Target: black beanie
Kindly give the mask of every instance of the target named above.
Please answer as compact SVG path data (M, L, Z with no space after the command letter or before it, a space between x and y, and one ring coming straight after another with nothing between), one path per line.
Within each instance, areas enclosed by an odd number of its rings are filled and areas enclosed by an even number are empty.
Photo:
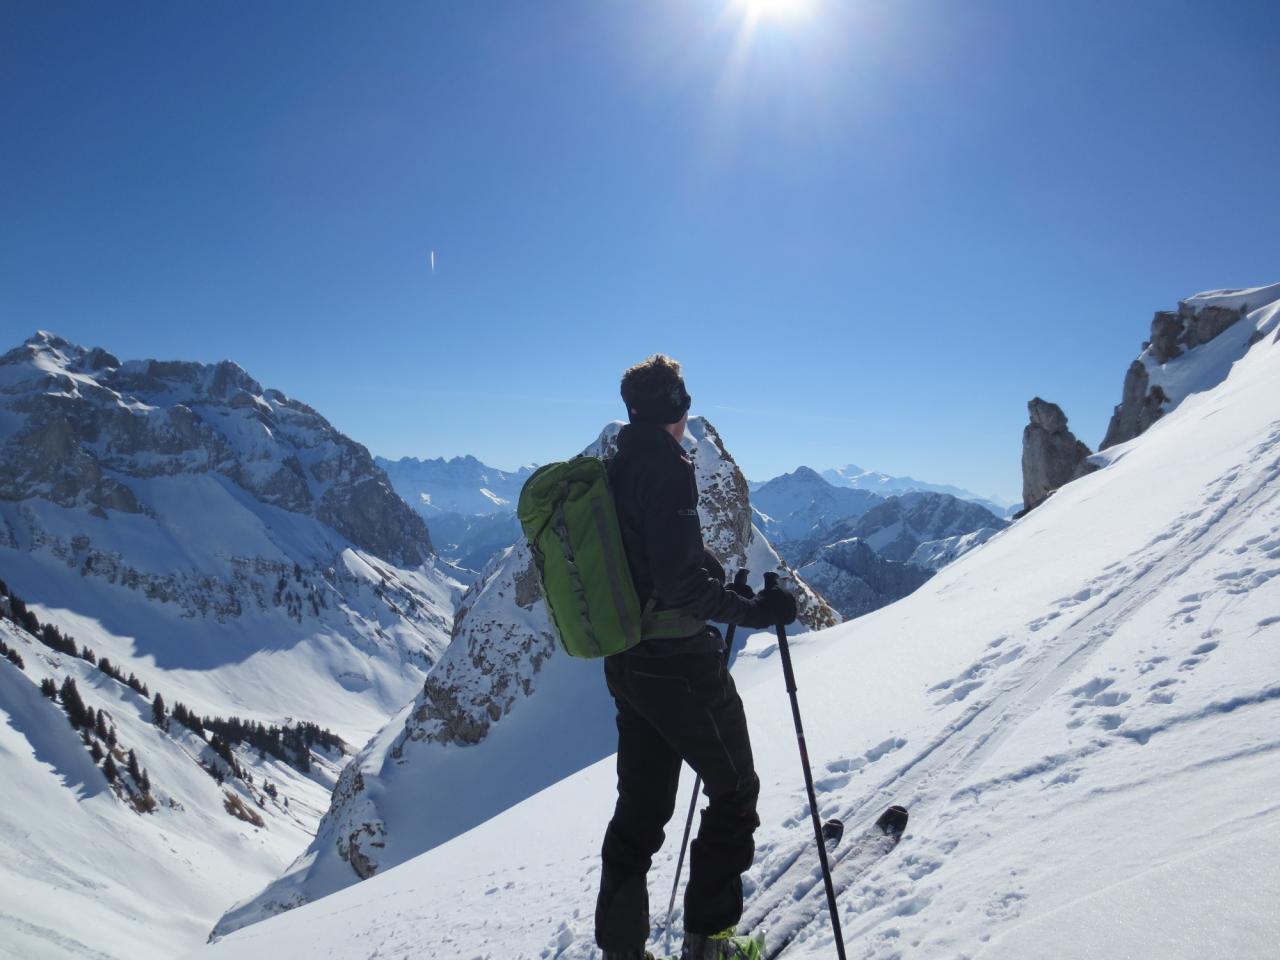
M650 423L662 425L672 424L680 421L690 408L691 400L682 379L677 378L658 393L639 394L627 395L627 391L623 391L623 398L628 410L630 423Z

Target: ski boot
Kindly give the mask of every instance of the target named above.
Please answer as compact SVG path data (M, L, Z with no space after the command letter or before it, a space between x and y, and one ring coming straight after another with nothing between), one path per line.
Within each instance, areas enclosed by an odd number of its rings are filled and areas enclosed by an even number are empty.
M763 936L737 936L733 927L711 936L686 932L683 947L679 960L763 960L765 944Z

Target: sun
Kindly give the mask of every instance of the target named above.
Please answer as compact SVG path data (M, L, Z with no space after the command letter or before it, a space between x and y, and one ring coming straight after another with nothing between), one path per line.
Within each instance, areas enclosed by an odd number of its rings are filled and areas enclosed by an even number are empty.
M812 0L733 0L750 21L758 21L768 19L789 19L804 15L810 9Z

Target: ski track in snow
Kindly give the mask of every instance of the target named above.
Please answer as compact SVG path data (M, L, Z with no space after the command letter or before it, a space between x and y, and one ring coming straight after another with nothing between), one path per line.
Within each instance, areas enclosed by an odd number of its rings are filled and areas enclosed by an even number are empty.
M869 821L891 803L901 803L915 814L935 807L940 799L972 797L1052 772L1117 743L1116 739L1094 741L1072 752L1043 758L1041 762L980 781L970 781L991 753L1049 698L1061 694L1093 652L1139 608L1149 604L1165 586L1224 548L1250 513L1277 514L1280 435L1280 420L1264 441L1249 451L1249 461L1275 456L1265 469L1241 481L1246 463L1226 472L1206 490L1205 503L1214 507L1206 518L1200 509L1185 513L1138 555L1097 575L1079 591L1057 601L1056 610L1027 624L1028 642L1003 651L1010 638L993 640L992 651L955 677L930 689L944 693L937 705L961 701L988 684L995 688L868 793L836 809L823 808L823 816L839 815L848 825ZM806 925L829 925L821 873L811 852L813 846L807 805L783 825L801 830L801 835L782 852L773 844L762 845L756 854L764 873L744 914L743 929L791 929L795 921L782 918L787 908L800 902L814 906ZM1098 677L1067 691L1081 709L1095 712L1098 725L1124 740L1142 745L1171 728L1280 698L1280 685L1267 686L1252 696L1240 696L1187 713L1170 715L1157 724L1126 729L1124 712L1114 712L1130 700L1131 694L1113 689L1114 679ZM940 867L949 842L927 844L906 840L901 849L911 887ZM1216 575L1228 592L1248 592L1280 574L1280 565L1265 571L1250 566ZM848 894L863 879L862 872L841 873L839 851L832 861L833 879L845 924L849 923ZM1027 656L1030 637L1092 600L1097 600ZM900 894L890 912L896 916L915 914L929 902L927 892ZM1270 539L1256 536L1231 552L1260 552L1269 559L1280 557L1280 536ZM1280 748L1280 740L1196 764L1192 768ZM1196 647L1179 668L1192 669L1219 644L1211 642ZM1016 915L1016 894L995 913ZM866 935L868 927L845 932L846 943ZM861 913L882 904L877 900L861 904ZM838 779L821 782L828 789L842 786ZM1240 520L1227 524L1223 518L1234 513ZM1013 667L1008 675L999 679L1001 669Z

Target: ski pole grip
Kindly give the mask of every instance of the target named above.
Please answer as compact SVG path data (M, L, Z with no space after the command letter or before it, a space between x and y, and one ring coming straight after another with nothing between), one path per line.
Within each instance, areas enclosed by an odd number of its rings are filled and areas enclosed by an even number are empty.
M779 578L777 572L766 572L764 575L764 587L766 591L777 587Z
M746 568L740 568L737 572L734 578L734 585L740 587L745 587L747 584L749 572Z

